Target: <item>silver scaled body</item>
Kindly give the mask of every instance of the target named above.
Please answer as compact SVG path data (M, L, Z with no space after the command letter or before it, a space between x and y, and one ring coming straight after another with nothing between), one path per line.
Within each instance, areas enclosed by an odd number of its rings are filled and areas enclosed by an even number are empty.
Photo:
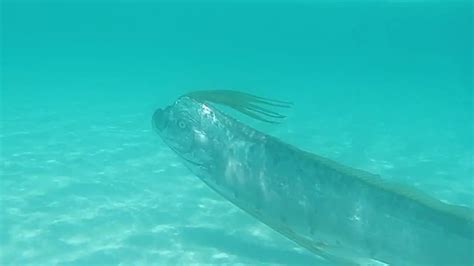
M387 185L377 176L341 165L325 158L303 151L241 123L210 105L195 100L189 97L182 97L169 107L156 113L153 119L158 132L165 142L181 157L188 168L212 189L237 206L280 233L318 255L340 265L474 265L474 220L470 211L443 203L421 193L400 187Z

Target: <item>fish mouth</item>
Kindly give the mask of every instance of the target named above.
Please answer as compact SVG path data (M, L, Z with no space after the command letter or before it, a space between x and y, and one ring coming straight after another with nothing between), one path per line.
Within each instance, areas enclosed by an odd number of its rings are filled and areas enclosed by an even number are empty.
M164 129L165 129L168 123L167 119L165 119L165 110L159 108L153 113L152 120L152 125L154 129L158 132L160 132Z

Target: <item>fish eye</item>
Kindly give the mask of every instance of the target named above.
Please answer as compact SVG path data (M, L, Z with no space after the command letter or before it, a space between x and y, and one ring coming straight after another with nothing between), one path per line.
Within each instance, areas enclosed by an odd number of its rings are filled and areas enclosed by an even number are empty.
M177 124L179 128L184 129L186 128L186 123L182 120L178 120Z

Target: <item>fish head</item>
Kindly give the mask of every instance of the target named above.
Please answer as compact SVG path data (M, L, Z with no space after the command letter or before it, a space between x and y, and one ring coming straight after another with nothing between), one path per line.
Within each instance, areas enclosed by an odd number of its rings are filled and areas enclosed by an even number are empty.
M152 125L155 130L167 146L168 146L191 166L196 166L203 167L211 164L217 152L216 145L215 145L219 135L217 122L214 111L205 104L188 97L181 97L173 104L163 109L157 109L154 113L152 119Z

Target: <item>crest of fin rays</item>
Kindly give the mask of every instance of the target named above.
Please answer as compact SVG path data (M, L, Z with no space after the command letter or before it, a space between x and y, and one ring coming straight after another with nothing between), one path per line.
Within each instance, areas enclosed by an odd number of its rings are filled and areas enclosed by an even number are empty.
M268 109L272 107L285 108L290 108L293 104L285 101L276 100L257 96L242 92L230 90L209 90L205 91L197 91L189 93L185 95L201 102L210 102L227 106L257 120L269 123L280 123L280 120L285 118L285 116L275 111Z

